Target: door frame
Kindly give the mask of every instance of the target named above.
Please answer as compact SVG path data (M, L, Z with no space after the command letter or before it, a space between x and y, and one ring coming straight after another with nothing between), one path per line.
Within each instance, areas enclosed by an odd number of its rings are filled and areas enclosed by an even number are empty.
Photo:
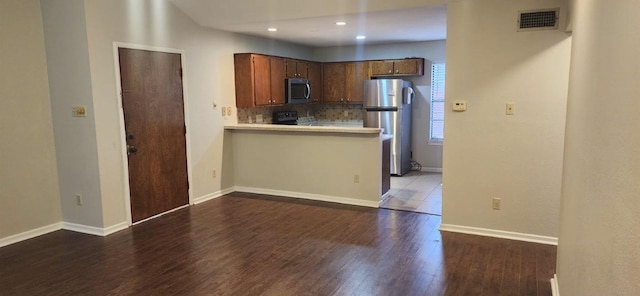
M180 54L182 70L182 89L183 101L184 123L186 128L185 139L186 146L187 176L189 185L188 194L188 204L153 216L136 222L138 224L147 221L165 214L194 204L193 200L191 182L193 180L191 163L191 150L190 135L189 114L187 84L187 77L185 51L181 49L159 47L136 44L119 42L113 42L113 50L115 70L116 86L116 98L118 106L120 133L122 164L123 162L123 180L125 199L125 209L127 222L129 226L133 225L132 220L128 162L126 142L126 135L123 106L121 93L122 89L119 60L119 48L123 48L176 54Z

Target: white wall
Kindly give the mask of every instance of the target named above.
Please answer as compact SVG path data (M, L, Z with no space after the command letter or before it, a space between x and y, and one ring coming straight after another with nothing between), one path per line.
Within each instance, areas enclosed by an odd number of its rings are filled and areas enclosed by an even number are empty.
M636 16L640 8L640 2L632 0L606 1L581 0L573 2L573 42L568 105L562 198L561 225L557 265L557 275L561 295L640 295L640 181L640 83L640 66L640 19Z
M445 51L446 43L443 39L439 41L420 42L359 46L350 46L318 48L314 50L314 60L325 62L336 61L348 61L382 59L393 59L409 57L422 57L429 61L436 63L445 63ZM429 133L431 77L430 63L428 61L425 65L425 75L420 77L409 77L403 78L413 83L416 96L413 103L412 142L413 160L417 161L425 168L442 169L442 145L432 145L428 144Z
M382 164L382 147L379 134L363 134L288 132L243 131L237 130L227 133L225 141L232 140L234 176L237 190L243 191L339 202L360 205L377 207L381 196ZM354 174L359 176L358 184L354 182Z
M51 114L42 25L39 2L34 0L0 0L0 163L0 239L30 230L58 223L61 218L59 195Z
M50 1L41 1L41 6L44 32L52 116L56 148L62 216L62 221L102 228L102 220L100 186L98 175L96 136L94 118L94 108L91 98L91 86L83 1L79 0L54 0ZM72 117L71 108L76 105L85 106L87 117ZM75 194L80 194L84 201L84 206L77 206Z
M447 71L443 187L443 224L489 229L552 237L557 237L558 231L564 133L571 39L569 35L559 30L516 32L517 11L546 8L565 7L562 0L524 0L518 1L496 0L468 1L450 1L448 8L447 50L446 55ZM467 100L467 112L451 112L451 103L456 100ZM505 102L515 102L516 115L505 116ZM498 211L491 209L491 197L502 198L502 209Z

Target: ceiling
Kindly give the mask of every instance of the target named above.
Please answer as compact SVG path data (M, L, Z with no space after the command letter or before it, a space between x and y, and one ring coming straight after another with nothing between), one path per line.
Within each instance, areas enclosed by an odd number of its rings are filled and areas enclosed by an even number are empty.
M446 38L446 0L298 0L169 0L202 26L233 32L265 37L316 47L324 47L345 45L408 42L415 41L441 40ZM366 35L366 40L356 40L356 35ZM347 22L346 26L336 26L337 21ZM272 27L278 28L275 33L266 30Z

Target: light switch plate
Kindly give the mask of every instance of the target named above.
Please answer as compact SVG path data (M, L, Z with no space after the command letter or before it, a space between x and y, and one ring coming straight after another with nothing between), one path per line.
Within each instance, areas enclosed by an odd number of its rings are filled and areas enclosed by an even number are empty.
M84 106L73 106L72 109L72 116L75 117L86 117L86 107Z
M454 101L453 104L452 110L458 112L466 111L467 106L467 102L465 101Z

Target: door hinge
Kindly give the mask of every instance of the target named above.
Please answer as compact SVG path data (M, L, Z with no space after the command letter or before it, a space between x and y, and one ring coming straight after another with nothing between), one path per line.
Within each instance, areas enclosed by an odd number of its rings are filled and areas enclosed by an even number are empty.
M186 129L186 125L182 126L184 127L184 135L188 134L187 133Z
M179 70L179 75L182 79L183 75L183 70L181 67Z

